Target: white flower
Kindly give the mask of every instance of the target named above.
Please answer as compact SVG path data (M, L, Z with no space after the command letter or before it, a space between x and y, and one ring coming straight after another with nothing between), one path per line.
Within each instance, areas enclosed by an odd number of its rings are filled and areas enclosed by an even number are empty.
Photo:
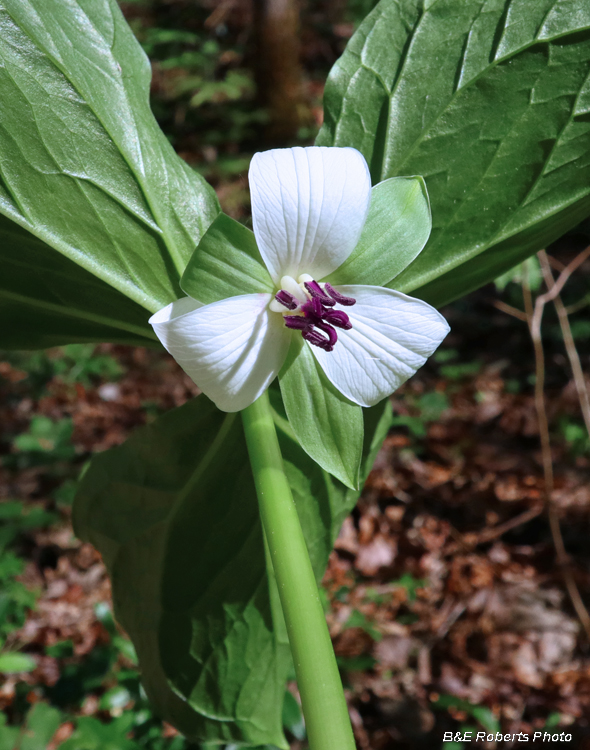
M150 322L162 343L204 393L223 411L239 411L253 403L279 374L293 337L302 335L329 380L345 397L362 406L372 406L394 391L420 367L447 335L449 328L443 317L427 303L387 288L364 285L331 286L321 282L350 256L357 244L367 216L371 193L369 170L363 156L353 148L310 147L272 150L254 155L249 172L254 233L261 255L277 292L275 296L264 292L231 297L205 306L188 296L172 303L151 317Z

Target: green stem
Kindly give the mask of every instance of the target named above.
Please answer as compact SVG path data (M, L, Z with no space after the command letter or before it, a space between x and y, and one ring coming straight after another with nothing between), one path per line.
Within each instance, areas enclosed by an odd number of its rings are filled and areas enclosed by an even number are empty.
M355 750L355 745L341 682L316 582L299 519L285 472L267 392L241 413L258 497L262 522L272 561L289 638L306 725L311 750Z

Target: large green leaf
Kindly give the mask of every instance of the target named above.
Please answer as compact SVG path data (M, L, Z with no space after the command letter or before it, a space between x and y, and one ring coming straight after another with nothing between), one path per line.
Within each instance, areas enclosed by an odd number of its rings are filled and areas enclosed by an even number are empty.
M111 327L114 320L143 327L138 305L153 312L180 295L179 278L196 244L219 210L214 191L176 155L149 110L150 65L113 0L0 0L0 213L27 232L19 234L16 228L0 247L0 263L11 263L10 284L3 276L1 283L4 312L16 320L35 317L34 287L26 303L21 292L28 285L25 265L19 271L14 261L20 251L35 256L35 266L54 269L41 301L53 303L51 333L69 340L96 340L104 326ZM121 293L105 295L103 305L97 307L98 295L92 290L87 307L80 287L77 304L71 304L72 293L67 287L76 282L82 287L90 274ZM20 326L24 344L30 339L28 324ZM135 305L124 304L122 296L129 298ZM17 286L19 298L9 299Z
M73 511L76 533L100 549L112 579L115 614L132 638L138 654L145 688L156 710L190 738L284 745L280 721L280 707L285 675L274 640L266 580L262 537L239 416L223 414L202 396L138 432L121 447L95 457L85 477Z
M148 324L146 310L100 279L53 250L42 241L5 217L0 216L0 249L1 261L0 284L0 347L5 349L20 348L42 348L75 342L112 342L143 345L156 344L155 335Z
M422 254L390 285L441 305L482 284L550 242L590 213L590 4L584 0L382 0L358 29L330 74L325 93L325 123L317 139L318 145L355 146L367 157L374 183L396 175L420 174L425 177L432 208L433 233Z
M222 414L203 395L136 432L124 445L96 456L86 474L74 507L75 533L100 549L111 575L116 616L131 636L138 653L145 688L156 710L192 739L286 746L281 729L282 696L290 659L275 592L266 579L264 548L253 484L239 416ZM277 390L272 395L286 471L291 484L316 574L321 576L341 522L359 497L321 470L300 448L288 425ZM363 476L368 472L390 423L387 402L365 412L367 438L364 447Z

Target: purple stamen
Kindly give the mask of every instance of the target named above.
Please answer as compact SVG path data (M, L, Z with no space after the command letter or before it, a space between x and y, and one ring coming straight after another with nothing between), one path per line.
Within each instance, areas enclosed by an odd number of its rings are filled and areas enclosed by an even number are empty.
M328 284L322 289L316 281L304 282L310 298L301 305L294 296L284 290L279 291L274 297L289 310L297 309L303 315L284 315L283 319L287 328L301 331L302 336L307 342L328 352L332 352L339 337L334 327L349 331L353 327L349 317L344 311L332 309L337 303L347 307L355 304L356 300L341 294Z
M313 327L313 324L310 323L309 320L302 316L293 316L285 315L283 319L285 323L286 327L296 330L304 330L309 329L310 331Z
M332 326L322 322L316 323L316 327L323 331L327 334L330 347L329 351L331 351L336 343L338 339L337 332Z
M326 282L325 285L325 290L335 302L344 306L353 306L356 302L355 298L345 296L341 294L333 288L330 284Z
M353 327L347 314L342 311L338 310L328 310L324 316L324 320L328 323L339 328L346 330L349 330Z
M311 296L315 299L319 299L321 303L325 306L333 306L335 303L335 301L325 294L317 282L314 280L310 282L304 282L305 287Z
M278 302L289 310L295 310L298 306L298 302L294 295L284 290L280 290L275 296L275 298Z
M324 314L324 310L320 299L316 297L312 297L310 300L302 305L301 308L307 318L309 318L314 322L317 320L321 320Z
M328 352L333 351L333 345L331 345L329 340L317 333L317 331L312 330L310 331L304 331L302 334L303 338L311 344L323 349Z

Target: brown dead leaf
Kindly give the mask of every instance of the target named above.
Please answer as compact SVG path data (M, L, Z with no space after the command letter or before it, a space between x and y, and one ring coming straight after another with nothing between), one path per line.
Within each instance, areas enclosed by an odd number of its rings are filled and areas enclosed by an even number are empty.
M412 649L417 647L414 641L410 636L399 636L394 635L384 637L381 641L377 642L374 647L373 652L381 667L385 669L400 670L406 669Z
M521 500L528 495L527 488L523 486L516 475L511 474L507 476L497 478L494 483L494 492L497 498L503 502L512 502Z
M355 562L355 567L366 576L371 576L376 574L381 568L385 568L391 566L395 559L397 548L396 541L391 538L385 538L383 535L379 534L369 543L360 547Z

